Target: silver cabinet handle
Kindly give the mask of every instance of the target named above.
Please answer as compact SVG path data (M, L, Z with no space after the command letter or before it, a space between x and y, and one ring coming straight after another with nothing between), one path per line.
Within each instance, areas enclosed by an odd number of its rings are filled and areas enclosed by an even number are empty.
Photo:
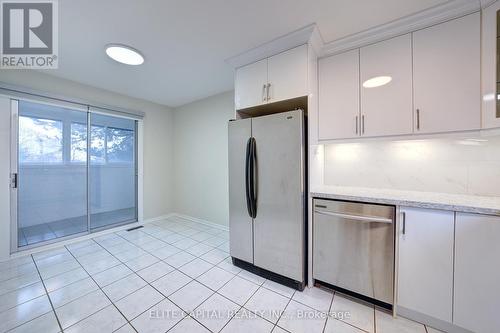
M266 100L266 84L263 84L262 91L262 101L265 102Z
M336 217L353 220L364 222L370 222L385 223L390 224L394 223L392 219L379 217L367 216L354 215L341 213L315 210L314 212L317 214L325 215L329 216Z
M355 127L356 125L355 132L357 136L358 134L358 127L359 129L358 124L359 116L356 116L355 119Z
M420 110L418 109L416 109L416 126L417 130L420 130Z
M365 117L366 116L362 115L362 133L364 136L365 132Z
M267 91L266 95L267 97L267 101L271 100L270 99L270 90L271 84L269 83L267 83Z
M406 233L406 213L404 212L401 213L402 219L402 234L405 235Z

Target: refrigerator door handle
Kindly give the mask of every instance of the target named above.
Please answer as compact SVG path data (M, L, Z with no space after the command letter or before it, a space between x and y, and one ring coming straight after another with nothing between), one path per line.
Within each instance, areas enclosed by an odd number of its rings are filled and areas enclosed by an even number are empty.
M251 188L250 181L250 172L251 154L252 138L249 138L247 142L246 154L245 169L245 185L247 209L248 213L250 217L253 217L253 212L252 208L253 206L250 191L250 186Z
M250 190L252 206L252 214L253 212L252 218L256 218L257 212L257 176L258 176L256 148L256 140L252 137L251 151L250 158L250 170L251 168L250 175Z

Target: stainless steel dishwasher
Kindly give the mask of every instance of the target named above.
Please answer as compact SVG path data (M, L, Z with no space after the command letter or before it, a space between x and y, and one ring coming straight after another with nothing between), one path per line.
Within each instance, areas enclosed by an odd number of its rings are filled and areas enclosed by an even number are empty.
M394 286L395 218L395 206L390 206L331 200L314 199L313 238L313 278L338 290L339 290L389 308L393 305Z

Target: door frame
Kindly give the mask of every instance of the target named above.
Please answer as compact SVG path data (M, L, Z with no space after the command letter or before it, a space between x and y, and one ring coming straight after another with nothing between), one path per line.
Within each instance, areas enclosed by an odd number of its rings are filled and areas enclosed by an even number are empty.
M18 134L19 130L18 125L19 124L18 117L18 105L19 101L16 99L10 99L11 116L10 129L11 140L10 147L10 172L9 177L10 199L10 215L11 219L10 224L10 252L12 253L17 252L19 247L18 244L18 193L17 184L14 188L12 176L18 175ZM16 183L18 182L16 178Z
M9 183L10 193L10 254L12 254L88 235L98 232L133 223L141 222L143 214L143 202L142 198L143 192L143 153L142 149L143 143L143 119L112 112L98 112L92 110L90 105L82 106L84 105L47 98L43 98L38 99L29 97L21 98L15 96L3 95L10 99L10 155L9 153L10 165ZM101 114L114 117L130 119L135 121L134 163L135 175L135 218L107 226L100 227L92 229L90 223L90 154L87 153L86 173L87 173L86 181L87 229L86 231L35 243L30 245L19 246L18 236L19 232L18 223L18 197L19 193L18 188L19 178L19 100L30 102L66 108L82 112L86 112L87 124L87 152L90 142L91 123L90 122L92 113L97 114ZM16 175L16 187L13 186L13 175Z

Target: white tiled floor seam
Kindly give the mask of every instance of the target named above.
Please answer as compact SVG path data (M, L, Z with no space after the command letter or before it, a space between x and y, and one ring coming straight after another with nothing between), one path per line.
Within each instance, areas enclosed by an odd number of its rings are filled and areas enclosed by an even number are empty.
M106 296L115 307L120 313L127 321L127 323L131 325L133 327L131 323L132 320L138 317L142 314L148 311L163 300L162 300L138 315L130 320L127 319L120 310L116 307L115 302L124 298L129 295L126 295L119 299L114 302L109 298L107 294L103 291L101 287L99 285L99 288ZM133 273L135 273L147 284L149 285L161 294L166 298L169 298L151 284L135 272ZM111 253L104 247L93 239L92 240L107 252L111 255L116 258L116 256L115 256ZM177 291L183 288L186 285L183 285L177 289L170 294L169 295L169 296L173 294ZM202 260L201 255L197 257L196 256L191 260L183 265L183 266L197 258L198 258ZM120 237L126 241L130 243L131 243L131 241L125 238L120 235L117 236ZM120 263L126 266L130 269L131 268L127 266L127 261L123 261L125 262ZM97 285L97 283L92 276L87 272L92 279ZM181 308L181 307L176 304L170 299L169 299L172 303ZM81 321L89 317L94 314L94 313L87 317L80 320ZM163 241L162 240L151 235L149 236L151 236L161 241ZM155 264L152 264L148 266L143 268L144 269L153 265ZM77 258L73 256L77 262L79 258ZM178 270L178 269L174 267L174 270ZM202 324L197 321L197 322L203 326L203 324ZM170 244L174 247L176 245ZM211 287L205 286L209 289ZM225 296L221 295L222 297L226 298ZM171 328L172 330L175 326L175 325ZM112 268L116 266L114 266L109 268L108 269ZM197 319L195 318L191 317L195 320ZM67 250L71 253L69 249ZM79 262L82 267L83 267L80 262ZM150 281L152 282L156 281L155 279L154 281ZM78 322L74 324L75 326ZM184 237L188 237L190 236L186 236ZM225 283L227 284L229 281ZM124 276L122 279L125 278ZM180 321L176 324L177 325ZM161 258L160 261L162 261ZM213 292L216 293L216 291ZM180 250L183 251L185 250ZM212 265L215 266L217 265ZM162 277L158 278L159 279ZM197 279L192 279L195 280Z
M42 277L37 264L32 255L30 255L31 258L36 268L41 282L45 291L45 296L46 296L55 315L57 323L62 333L62 327L58 317L56 315L54 306L50 297L44 281ZM44 315L46 314L42 314L42 316ZM36 319L35 317L33 320Z
M202 284L213 291L213 292L218 294L219 295L232 302L234 302L233 301L221 294L216 291L219 290L222 288L233 279L238 275L236 273L232 278L221 286L220 287L219 289L215 290L212 289L208 286L204 284L203 283L203 282L196 280L196 278L192 279ZM160 293L166 298L171 295L173 294L177 291L183 288L185 285L182 286L177 289L167 296L168 295L165 295L160 291L148 282L141 277L141 279L152 287ZM191 262L197 258L203 260L203 258L201 258L205 253L199 256L195 256L193 259L181 266L179 267L181 267L188 264L190 262ZM197 322L203 326L208 330L208 328L206 327L192 316L189 316L192 318L197 321ZM232 318L232 316L221 329L222 331L226 325L229 323ZM177 306L182 309L182 308L173 301L170 298L169 300ZM147 311L152 308L152 307L147 310L143 312L134 318L133 319L137 318L139 316ZM120 237L125 240L125 241L130 242L130 241L120 235L117 235ZM256 293L258 289L248 298L247 302L255 293ZM245 307L244 306L243 304L238 310L238 311ZM182 273L183 272L174 267L174 270L176 270ZM108 250L103 247L104 251L105 250L112 255ZM179 321L178 323L171 328L172 329L181 322ZM125 262L123 262L123 264L128 267L125 260ZM159 240L162 240L158 238L157 238L152 235L151 236ZM218 266L216 265L218 264L214 265L212 263L208 263L214 266ZM206 300L199 305L201 305L208 300L209 299ZM189 235L184 237L188 237L189 239ZM152 265L145 267L146 268L151 266ZM180 249L183 251L186 251L184 250ZM157 303L157 304L161 302L161 301ZM174 246L176 245L171 244ZM245 279L244 277L241 278ZM130 324L129 320L128 323ZM152 281L153 282L157 280ZM263 318L264 320L266 319L264 318Z
M293 299L293 295L294 295L296 291L294 291L291 296L288 300L288 301L285 307L284 308L286 309L292 300ZM279 325L276 324L279 323L280 320L283 314L284 313L280 313L280 314L276 322L275 327ZM245 304L246 304L250 301L251 297L250 297ZM283 328L282 328L283 330L285 329ZM257 291L254 293L255 294ZM263 319L265 319L264 317ZM274 328L273 329L274 331Z
M239 311L235 311L235 314L243 309L245 304L253 297L258 290L259 289L256 289L243 305L240 306L238 310ZM234 316L234 314L224 325L220 330L221 332L226 327ZM221 289L236 277L238 275L235 275L232 279L228 281L222 286L217 290L219 290ZM215 292L223 297L224 297L230 301L233 301L223 295L220 294ZM264 318L263 318L264 320L266 319ZM275 324L274 326L276 326ZM274 330L274 327L273 328Z
M109 251L108 251L98 243L96 241L96 243L109 253ZM130 241L122 237L125 241L130 242ZM90 274L89 275L94 281L95 283L95 281ZM144 280L145 282L146 283L151 284L149 283L148 282ZM78 261L78 260L75 256L74 258ZM126 262L122 263L125 265L126 265ZM218 289L220 289L224 286L222 286ZM228 283L229 281L224 284L224 285ZM71 252L69 249L67 250ZM172 294L176 292L174 290L174 292ZM198 258L201 256L196 257ZM113 268L111 267L112 268L107 268L109 269ZM180 289L183 287L178 288ZM255 295L256 290L254 293ZM85 319L84 317L82 320ZM194 260L194 259L195 258L191 259ZM199 281L198 281L198 282L202 283ZM101 288L100 288L101 290L103 289ZM225 297L222 295L221 295L221 296ZM111 252L110 254L112 255ZM114 304L113 301L112 303ZM153 280L152 282L154 282ZM216 292L215 290L214 292ZM120 237L121 237L121 236L120 235ZM200 257L200 259L201 259L201 258ZM80 264L81 266L81 263ZM149 267L149 266L148 265L148 267ZM88 272L87 271L87 273L88 273ZM236 275L235 274L235 276L236 276ZM233 278L234 278L234 277L233 276ZM243 278L244 278L244 277L243 276ZM232 280L232 279L231 278L231 280ZM208 286L207 285L207 287L208 287ZM154 288L154 287L153 286L153 288ZM155 287L155 289L156 289L156 288ZM213 290L213 289L212 288L212 290ZM161 293L161 292L160 291L160 293ZM162 295L163 295L163 294L162 293ZM220 295L220 294L219 293L219 295ZM253 294L252 293L252 295L253 295ZM165 296L165 295L164 294L164 296ZM124 295L124 297L125 297L125 296ZM251 296L250 297L251 299ZM109 298L109 297L108 296L108 298ZM111 299L110 300L111 302ZM146 311L147 311L147 310L146 309ZM227 323L226 324L227 326Z
M217 292L217 290L219 290L222 288L237 276L237 274L235 274L232 278L225 283L216 290L214 290L208 286L204 284L203 283L203 282L197 280L197 278L192 279L202 284L214 292L232 302L233 301ZM177 291L183 288L186 285L183 285L173 292L167 296L163 294L162 295L167 298L168 298L168 296L172 295ZM191 317L191 318L197 321L197 322L208 330L209 330L206 326L201 323L194 317L189 314L187 315ZM205 255L203 254L199 256L197 256L188 262L181 266L179 267L181 267L198 258L202 260L201 256ZM221 329L220 331L222 331L228 324L232 318L232 316ZM143 279L146 283L150 284L154 289L161 293L158 289L151 285L152 284ZM169 299L171 302L177 306L182 309L181 306L180 306L173 301L174 300ZM182 320L181 320L173 326L170 330L174 329L174 327L178 325ZM258 289L249 297L249 298L247 301L256 293ZM242 309L244 306L243 304L238 310L238 311ZM176 270L182 273L181 271L174 267L174 270ZM201 305L207 301L208 299L207 297L207 300L206 300L199 305ZM126 265L126 261L122 264ZM149 311L152 307L147 310L145 311ZM212 266L217 266L217 264ZM122 238L126 240L126 239L122 237ZM137 317L140 316L139 314ZM201 273L200 277L202 275ZM157 280L152 281L153 282ZM185 236L188 237L190 236ZM211 269L214 267L210 268Z
M167 299L175 305L184 311L184 309L173 301L170 297L193 281L200 283L211 291L210 296L201 302L196 308L200 307L216 294L233 303L237 304L238 308L234 313L242 310L253 312L245 307L255 294L262 288L275 292L277 292L264 286L265 281L256 284L251 279L247 279L244 275L240 275L241 271L237 272L226 270L221 266L223 262L228 261L227 257L221 261L218 257L216 264L204 260L203 256L217 249L222 250L228 256L230 255L224 249L227 244L227 238L217 236L228 233L222 230L210 230L210 227L204 225L198 229L199 225L193 222L180 221L178 218L155 222L146 226L146 228L137 230L129 234L122 232L116 232L105 237L104 236L93 238L87 242L92 244L73 248L70 246L63 247L81 267L79 267L69 271L75 271L81 268L85 271L88 276L80 280L74 281L62 287L52 290L51 293L57 290L86 279L90 277L97 286L99 291L105 295L108 300L126 321L125 326L129 325L135 330L132 321L154 308L157 305ZM127 267L131 272L110 283L111 285L133 274L139 277L146 284L138 289L130 291L126 295L119 299L112 300L108 294L102 289L108 285L100 285L93 275L100 274L117 267L121 265ZM132 318L127 318L118 307L115 303L148 286L151 287L163 297L160 301L150 306L145 310ZM175 271L185 274L181 268L198 259L207 263L210 267L195 277L189 276L189 281L166 295L152 284ZM81 248L86 248L94 245L95 244L112 258L116 259L117 263L101 271L95 272L92 274L85 268L81 261L85 256L89 256L84 260L96 254L92 253L78 256L73 252L82 252L77 250ZM256 285L257 288L246 299L243 304L239 304L218 292L237 277L236 276ZM179 248L179 252L168 255L163 258L154 255L157 248L146 250L142 247L148 245L142 239L149 237L165 244L160 249L169 246L177 247L173 243L179 242L187 238L195 241L194 245L188 247L183 249ZM200 280L202 276L216 267L221 268L233 276L221 285L214 289ZM188 250L203 243L211 248L196 255L191 253L192 258L181 265L177 267L169 265L165 260L176 255L184 253L189 253ZM166 273L162 272L160 276L148 282L139 272L159 263L165 263L173 269ZM155 256L156 261L138 269L130 266L130 261L148 255ZM128 244L140 253L137 257L120 259L116 256L130 250L124 249L114 252L125 244ZM43 284L45 291L45 295L49 300L59 326L62 330L62 325L55 309L41 273L36 265L40 280ZM165 238L177 235L182 238L170 242L155 236L159 229L167 234ZM294 299L295 291L290 296L286 296L288 299L285 308L286 310L292 301L299 303L309 308L310 306ZM104 307L68 326L67 329L98 313L104 309ZM259 317L271 324L274 331L278 325L283 314L282 312L275 324L259 315ZM103 245L109 237L109 243L113 243L112 239L119 238L124 241L114 245ZM222 330L234 319L234 314L231 318L227 318L224 324L218 331ZM375 333L376 331L376 314L373 308L373 327ZM328 310L331 310L336 295L332 295L329 304ZM170 331L186 319L186 316L168 329ZM188 315L193 319L208 330L209 329L192 315ZM220 238L212 243L204 243L207 239ZM345 323L361 332L361 328L355 326L350 323ZM78 298L71 300L68 304L76 301L86 295L79 295ZM21 326L37 318L33 318L15 327ZM325 320L322 331L325 331L328 321ZM203 238L202 233L209 234L210 238ZM190 237L198 235L196 238L205 240L200 241ZM37 265L36 259L32 256L31 260ZM67 273L67 272L56 274L54 277ZM111 252L110 250L113 246L117 247ZM50 255L46 258L52 258Z
M138 274L137 274L141 279L157 291L161 294L166 298L168 298L168 296L164 295L161 291L154 287L151 283L147 281L141 276ZM148 311L156 305L163 301L162 299L161 301L155 304L151 307L134 318L132 320L138 317L142 314ZM127 323L131 325L133 328L133 326L129 320L125 317L121 311L120 312L124 317L127 321ZM176 290L169 295L171 295L185 286L186 285L183 285ZM176 304L170 299L169 299L171 302L180 308L182 308ZM122 263L130 269L131 268L127 266L126 261ZM144 268L142 269L144 269L153 265L155 264L152 264L148 266ZM108 250L103 247L106 251L112 255ZM151 282L153 282L161 278L161 277L157 279ZM122 237L124 240L128 241L128 240ZM172 329L176 326L174 325L171 329ZM178 270L175 268L174 266L174 270ZM114 302L112 302L113 304L114 306ZM198 322L198 323L202 325L202 324ZM121 237L120 235L117 236ZM180 321L176 324L177 325ZM193 318L193 319L197 320L194 318ZM102 247L100 244L99 245ZM193 260L189 261L190 262Z
M121 315L127 320L127 324L131 324L128 320L107 294L103 291L101 287L97 282L93 276L88 272L68 248L65 246L66 249L71 253L74 258L82 267L89 276L98 287L101 292L107 297L110 302ZM80 321L84 320L89 317L96 313L95 311L94 313L93 313L70 326L68 328L79 323ZM104 247L103 247L93 239L91 240L93 241L107 251ZM61 329L62 332L63 330L62 325L59 323ZM57 314L54 308L54 312L56 313L56 317L57 319ZM112 268L116 266L114 266L109 268L108 269ZM103 309L99 309L97 312L101 310ZM82 297L84 296L79 296ZM58 321L59 322L59 318Z

